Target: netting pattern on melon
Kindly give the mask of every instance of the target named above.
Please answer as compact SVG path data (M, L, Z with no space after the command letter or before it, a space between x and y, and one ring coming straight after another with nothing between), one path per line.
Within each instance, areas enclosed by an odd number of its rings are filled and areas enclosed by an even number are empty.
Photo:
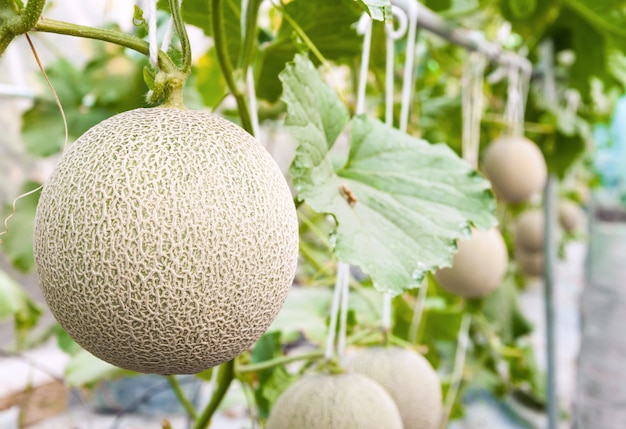
M386 348L375 347L366 349L353 356L346 365L348 369L371 378L382 386L388 392L395 402L402 417L404 429L435 429L439 427L443 412L441 387L439 379L435 371L423 356L411 350L396 347Z
M283 392L274 405L267 423L267 429L382 429L399 429L403 428L401 417L395 404L387 392L378 384L367 377L359 374L342 374L336 375L316 374L303 377Z
M294 277L298 252L298 223L290 190L277 165L255 139L233 123L206 112L158 108L133 110L115 116L85 132L66 153L43 188L35 220L34 251L40 286L55 318L80 345L103 360L123 368L150 373L195 373L229 360L249 347L270 325L283 304Z

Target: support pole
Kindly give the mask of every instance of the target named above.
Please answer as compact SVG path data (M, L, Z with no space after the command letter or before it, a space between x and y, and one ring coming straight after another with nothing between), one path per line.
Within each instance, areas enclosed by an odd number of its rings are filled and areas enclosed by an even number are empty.
M545 255L544 290L547 354L547 401L548 429L556 429L558 425L558 401L556 367L556 339L554 301L555 267L557 256L557 246L555 233L557 226L557 191L558 179L550 173L544 191L544 249ZM546 40L540 48L540 67L544 77L544 93L549 104L553 105L557 104L557 97L555 83L553 62L554 58L553 45L551 40Z

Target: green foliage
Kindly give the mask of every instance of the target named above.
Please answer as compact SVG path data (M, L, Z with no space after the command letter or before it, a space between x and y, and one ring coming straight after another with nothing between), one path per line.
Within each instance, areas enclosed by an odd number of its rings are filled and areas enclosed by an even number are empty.
M347 0L325 0L313 2L306 0L296 0L287 4L283 9L283 14L289 16L297 25L299 30L307 36L321 54L327 59L339 62L348 60L361 53L361 38L356 32L354 25L359 20L360 14L353 1ZM257 96L272 102L277 100L281 92L281 87L278 75L284 69L287 62L292 60L295 54L303 49L303 42L288 19L283 18L281 25L275 37L261 51L262 56L257 72L258 77Z
M18 350L22 347L30 330L36 326L42 311L26 294L22 288L4 271L0 269L0 321L4 321L12 318L14 322L15 334L15 345Z
M347 111L323 81L311 62L297 54L294 64L289 64L281 76L284 86L283 100L288 104L287 128L300 144L290 171L298 196L318 212L332 213L338 222L335 251L339 259L358 266L371 277L377 289L395 294L419 285L426 272L449 264L456 249L456 240L467 235L471 223L483 230L495 225L493 197L488 183L444 145L431 145L367 117L359 116L350 121L351 142L348 157L340 168L333 166L330 150L348 121Z
M391 0L355 0L368 14L372 19L382 21L387 21L391 19Z
M145 89L143 82L143 68L145 60L138 61L126 56L120 48L112 51L96 50L94 58L86 64L83 69L77 69L68 59L60 58L45 70L54 88L63 107L67 121L70 143L94 125L115 114L142 106ZM37 98L32 108L23 115L22 136L29 152L35 156L44 157L54 154L62 150L65 142L65 130L60 111L50 91L46 90L41 97Z
M2 251L15 268L23 272L31 272L34 268L34 259L32 251L32 246L33 226L36 208L39 198L40 192L37 191L25 196L19 197L15 203L15 212L12 204L6 204L2 212L2 219L7 219L7 233L1 236L2 242ZM21 194L25 194L37 189L41 186L38 182L26 182L21 189Z

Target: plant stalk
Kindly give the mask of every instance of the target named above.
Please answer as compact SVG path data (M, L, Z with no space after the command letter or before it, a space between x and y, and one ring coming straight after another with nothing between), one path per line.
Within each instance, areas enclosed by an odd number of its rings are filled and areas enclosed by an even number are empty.
M175 394L179 402L184 408L187 413L193 420L197 420L197 414L195 409L192 403L188 399L185 395L177 378L173 375L168 375L167 379Z
M134 36L111 30L91 27L49 19L42 18L33 26L32 30L36 31L66 35L109 42L138 52L147 56L149 55L149 44L146 42ZM168 56L163 52L159 50L159 67L166 72L173 72L177 70L176 66Z
M190 44L184 21L182 17L181 2L180 0L169 0L170 11L177 34L178 34L181 47L182 58L182 62L180 70L186 76L190 75L192 61Z
M41 15L45 4L45 0L29 0L22 14L17 14L10 5L3 1L0 13L5 16L5 20L0 21L0 56L2 55L14 37L25 33L31 29L37 22Z
M219 65L230 92L235 98L237 105L239 116L241 120L242 126L247 132L253 134L253 127L247 100L242 90L244 84L238 84L235 78L235 74L243 80L244 74L241 70L235 70L232 65L228 52L226 40L226 33L223 18L223 0L211 0L212 12L212 26L216 52Z
M234 369L235 365L235 360L233 359L221 365L218 370L217 381L217 389L214 391L210 401L196 421L192 429L206 429L209 427L211 419L226 394L231 383L235 377L235 373Z

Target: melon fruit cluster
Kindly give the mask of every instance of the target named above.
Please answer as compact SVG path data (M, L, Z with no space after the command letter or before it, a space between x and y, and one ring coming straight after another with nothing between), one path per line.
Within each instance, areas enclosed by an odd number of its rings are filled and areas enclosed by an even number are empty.
M45 184L36 213L34 236L34 253L41 289L54 317L77 343L99 358L119 367L146 373L172 374L195 373L227 361L248 348L261 336L279 312L294 278L298 254L298 221L290 190L281 172L266 150L240 127L211 113L171 108L136 109L115 116L91 128L69 148Z
M473 230L471 238L467 240L461 240L458 244L458 250L453 257L452 266L440 269L435 274L438 283L446 290L463 297L470 298L482 297L491 293L499 287L507 270L508 258L507 248L500 232L496 227L486 231Z
M511 203L520 203L528 200L535 194L542 190L547 178L547 167L543 155L535 143L522 136L507 136L496 139L484 151L482 162L482 169L489 180L498 198Z
M532 208L525 211L517 218L514 231L515 237L515 260L521 272L527 276L532 277L537 277L543 275L545 262L544 247L544 214L542 209L538 208Z
M439 379L435 371L427 360L420 354L412 350L395 347L372 347L361 351L349 359L346 365L347 369L365 375L378 383L389 393L396 404L402 418L404 429L438 429L442 415L442 393Z
M363 375L355 373L333 374L320 374L306 375L290 386L282 393L274 404L266 426L267 429L383 429L403 429L402 419L397 407L392 398L378 383Z

